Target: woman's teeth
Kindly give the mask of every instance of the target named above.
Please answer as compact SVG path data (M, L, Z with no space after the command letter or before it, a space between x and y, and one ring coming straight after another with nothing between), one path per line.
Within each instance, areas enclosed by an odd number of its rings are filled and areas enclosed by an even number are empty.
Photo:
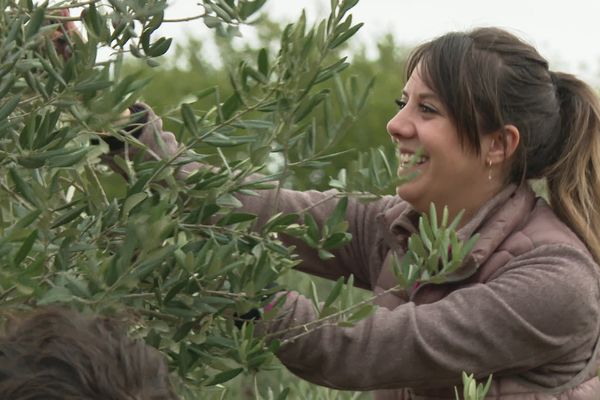
M399 161L401 166L404 167L411 165L419 165L427 161L428 159L427 157L423 156L418 156L414 154L408 153L400 153L399 156Z

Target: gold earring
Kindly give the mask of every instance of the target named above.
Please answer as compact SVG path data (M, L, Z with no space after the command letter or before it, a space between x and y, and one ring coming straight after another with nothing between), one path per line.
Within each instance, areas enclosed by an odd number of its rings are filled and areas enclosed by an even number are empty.
M491 181L492 179L492 160L490 159L487 160L489 170L488 173L488 180Z

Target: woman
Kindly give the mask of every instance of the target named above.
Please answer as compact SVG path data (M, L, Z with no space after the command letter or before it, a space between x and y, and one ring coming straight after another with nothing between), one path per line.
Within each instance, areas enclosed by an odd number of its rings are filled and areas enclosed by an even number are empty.
M547 61L532 47L501 29L484 28L464 33L450 33L418 47L409 58L405 90L397 101L399 110L386 127L400 153L400 175L417 173L415 179L397 188L397 196L390 196L369 204L349 203L347 216L353 240L328 261L320 260L313 250L297 242L303 271L330 278L353 274L358 285L374 291L379 309L370 317L351 327L325 326L282 347L277 356L294 373L311 382L339 389L376 390L375 399L453 399L453 387L460 384L461 371L473 372L477 378L494 377L488 399L587 400L600 399L600 381L596 375L600 316L599 286L600 234L600 107L594 91L571 75L549 71ZM452 215L465 210L460 236L481 235L476 245L459 269L443 284L424 283L406 292L388 291L397 284L389 264L394 253L402 257L420 214L427 211L432 201L438 210L447 205ZM285 340L299 332L288 329L316 319L312 303L297 293L290 293L278 317L260 324L265 333L286 332L278 335ZM278 202L284 212L308 209L321 224L336 206L331 193L282 191ZM266 193L260 198L243 198L245 209L258 213L263 222L272 212L264 198L273 194ZM546 177L551 206L535 195L526 180ZM169 150L177 147L171 134L163 134ZM406 162L419 150L421 154L414 166ZM151 135L143 132L141 140L151 141Z

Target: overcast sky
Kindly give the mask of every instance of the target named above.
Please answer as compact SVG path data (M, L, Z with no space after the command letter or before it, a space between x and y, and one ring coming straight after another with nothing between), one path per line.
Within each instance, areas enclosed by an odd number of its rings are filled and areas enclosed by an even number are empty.
M424 41L451 30L463 30L478 26L491 25L506 28L535 45L550 62L552 68L574 73L596 85L600 83L600 0L573 0L557 2L550 0L504 0L500 1L472 0L431 0L427 1L411 0L361 0L352 12L355 21L366 23L354 40L371 43L386 32L392 32L399 42L411 45ZM308 18L312 20L327 15L330 0L268 0L265 9L276 20L289 22L298 18L302 8L306 9ZM195 0L172 0L166 18L190 16L203 13ZM170 24L166 33L183 42L186 32L200 35L206 29L200 21L185 23Z

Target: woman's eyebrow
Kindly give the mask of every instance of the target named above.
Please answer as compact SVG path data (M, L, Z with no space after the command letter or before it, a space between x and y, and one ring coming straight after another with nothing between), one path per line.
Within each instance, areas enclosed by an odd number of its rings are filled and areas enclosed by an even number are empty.
M428 92L422 92L417 94L416 96L421 100L427 100L427 99L440 101L439 100L439 96L433 92L432 92L426 91ZM402 96L407 98L411 97L410 96L407 91L403 89L402 92Z

